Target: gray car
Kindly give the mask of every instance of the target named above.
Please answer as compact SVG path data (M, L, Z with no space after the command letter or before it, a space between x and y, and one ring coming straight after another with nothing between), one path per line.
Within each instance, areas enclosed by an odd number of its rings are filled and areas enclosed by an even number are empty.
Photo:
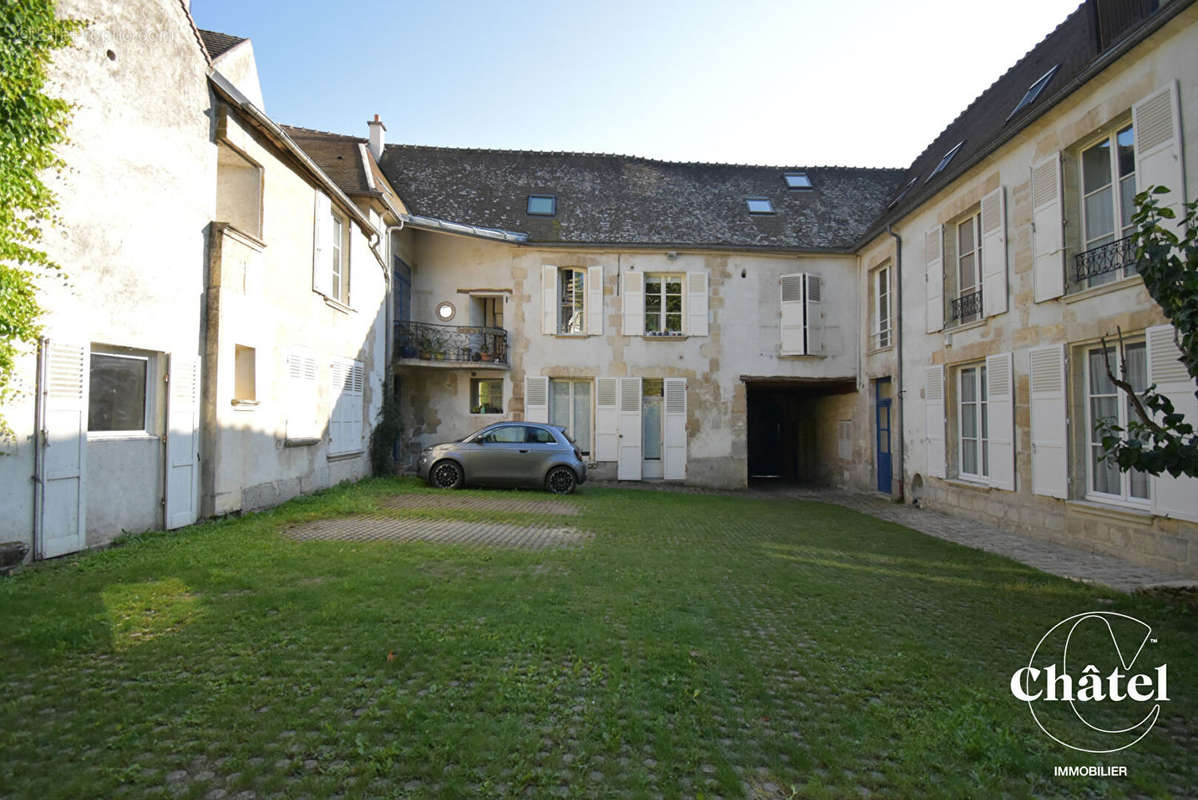
M568 494L586 480L586 465L579 451L562 426L527 422L501 422L486 427L458 441L432 445L421 452L418 464L418 474L425 481L440 488L455 489L470 484L480 485L542 487L553 493Z

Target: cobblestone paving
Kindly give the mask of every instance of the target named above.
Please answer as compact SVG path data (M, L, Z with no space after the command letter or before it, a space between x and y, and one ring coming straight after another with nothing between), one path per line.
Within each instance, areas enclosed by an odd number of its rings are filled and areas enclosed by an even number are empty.
M510 497L508 493L493 498L474 496L466 496L447 492L443 494L403 494L381 500L380 505L389 509L438 509L486 511L567 516L576 516L579 512L577 506L568 501L531 497Z
M1016 533L966 517L892 502L878 495L834 489L792 488L733 490L709 490L665 485L623 484L605 482L597 485L611 487L656 489L782 500L790 499L822 502L849 508L944 540L1007 557L1048 573L1087 583L1104 585L1125 592L1168 582L1187 581L1186 576L1133 563L1115 556Z
M452 520L399 519L372 517L346 517L316 521L291 527L285 533L292 538L300 541L323 540L350 541L422 541L446 544L492 547L512 547L532 549L550 549L579 546L593 535L567 527L547 525L519 525Z

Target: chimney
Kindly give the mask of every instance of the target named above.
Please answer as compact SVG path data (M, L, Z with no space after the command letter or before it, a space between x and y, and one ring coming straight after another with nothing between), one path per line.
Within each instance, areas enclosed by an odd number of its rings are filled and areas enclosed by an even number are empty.
M384 148L386 127L380 119L378 114L376 113L373 120L368 121L369 133L369 144L371 152L376 160L380 160L382 156Z

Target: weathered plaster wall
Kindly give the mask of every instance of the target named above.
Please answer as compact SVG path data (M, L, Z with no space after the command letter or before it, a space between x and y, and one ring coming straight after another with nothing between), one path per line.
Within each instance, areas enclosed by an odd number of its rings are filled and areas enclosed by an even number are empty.
M63 267L66 282L51 277L41 284L46 336L68 342L109 344L167 353L198 355L206 225L212 218L216 152L211 140L205 60L181 6L172 0L60 0L59 15L90 19L91 27L76 35L76 46L56 53L49 90L75 104L68 143L59 149L70 167L48 182L59 198L62 225L48 228L43 244L48 254ZM87 543L99 544L122 532L160 526L162 454L159 440L148 435L125 440L89 444L88 496ZM18 441L0 461L0 540L32 541L35 359L31 353L20 360L17 382L26 395L4 410ZM162 434L162 416L157 414L151 433Z
M740 376L852 378L857 370L857 329L846 321L855 318L855 260L850 256L783 256L742 254L588 251L527 248L460 237L424 233L416 237L413 316L418 321L434 322L434 306L443 301L454 302L459 314L453 324L466 324L470 291L499 290L505 295L504 321L510 337L511 369L506 372L504 418L523 418L525 375L586 378L616 376L679 377L688 379L688 483L734 487L746 483L745 386ZM622 334L621 276L634 272L686 272L701 271L709 275L709 335L666 340ZM403 371L408 419L409 455L426 444L460 437L499 417L469 414L469 378L491 375L484 370L407 367ZM604 268L604 336L548 336L541 332L541 267L545 265ZM811 272L824 277L824 309L831 354L826 357L779 357L779 276L795 272Z
M919 475L924 503L958 510L1005 527L1118 554L1161 567L1198 574L1198 525L1079 502L1084 493L1085 469L1077 443L1085 434L1083 416L1071 410L1070 502L1032 494L1028 351L1034 346L1066 342L1073 348L1119 329L1133 333L1166 320L1137 277L1095 290L1041 303L1034 302L1030 166L1049 155L1072 148L1099 129L1128 114L1131 105L1174 78L1180 81L1186 179L1190 197L1198 186L1198 9L1190 8L1127 55L895 226L905 241L903 315L905 327L903 352L908 410L902 427L907 445L907 480ZM928 477L924 409L924 368L931 364L960 365L1000 352L1014 353L1017 491L1010 492ZM923 233L962 214L998 185L1006 186L1009 310L977 325L926 335ZM887 244L881 236L862 253L871 255ZM1070 370L1075 373L1079 363L1070 352ZM949 446L951 475L953 448Z

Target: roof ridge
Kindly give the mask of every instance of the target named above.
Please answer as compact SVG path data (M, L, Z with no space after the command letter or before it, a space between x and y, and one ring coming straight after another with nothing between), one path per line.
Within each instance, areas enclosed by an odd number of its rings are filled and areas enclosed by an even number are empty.
M704 166L788 170L800 171L837 169L843 170L905 173L910 167L859 167L844 165L757 164L737 162L695 161L674 160L620 153L611 153L558 150L542 150L507 148L468 147L398 143L386 143L385 148L493 154L549 156L572 156L631 160L682 166Z

